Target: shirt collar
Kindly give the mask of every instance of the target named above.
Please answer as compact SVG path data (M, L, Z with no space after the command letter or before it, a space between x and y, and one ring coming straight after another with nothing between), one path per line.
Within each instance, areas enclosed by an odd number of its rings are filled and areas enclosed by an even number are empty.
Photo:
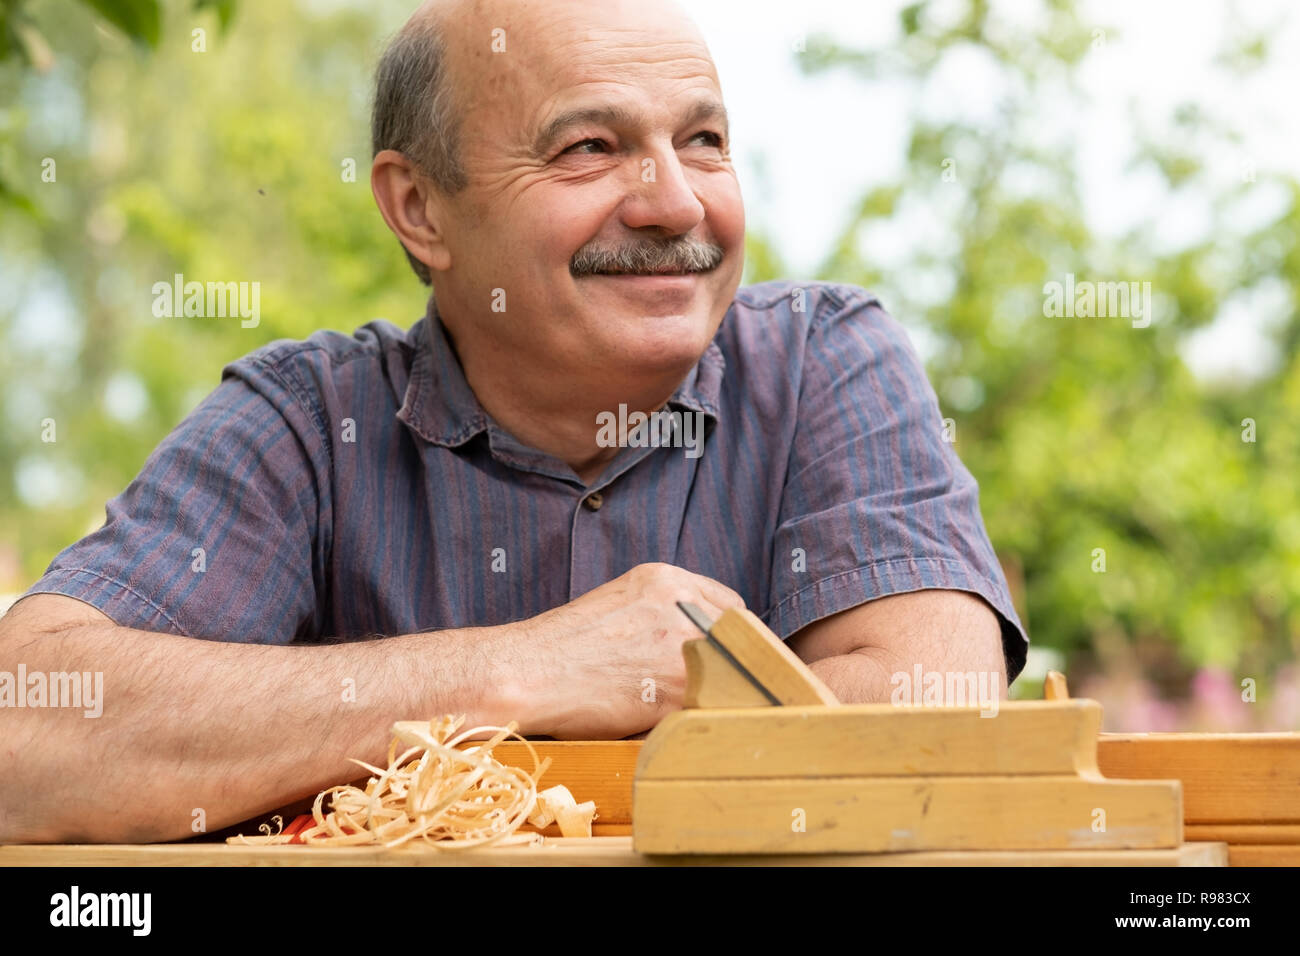
M460 445L488 427L490 420L472 392L431 297L428 312L408 331L408 341L414 350L410 376L405 393L403 405L396 417L428 442L448 447Z
M470 388L431 296L427 313L408 331L407 342L414 352L409 380L397 418L427 442L446 447L457 447L494 424ZM699 412L716 422L725 360L715 338L669 399L668 404Z

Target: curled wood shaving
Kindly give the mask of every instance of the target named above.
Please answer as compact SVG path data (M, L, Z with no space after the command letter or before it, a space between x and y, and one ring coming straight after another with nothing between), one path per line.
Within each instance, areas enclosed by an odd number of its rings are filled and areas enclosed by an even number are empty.
M303 843L320 846L380 845L394 847L413 842L450 850L492 845L533 844L541 841L540 834L516 833L538 804L537 782L550 764L550 757L540 761L533 745L517 733L515 721L505 727L481 726L458 732L465 718L448 715L432 721L404 721L393 724L386 769L351 760L373 774L363 789L348 785L330 787L317 795L311 813L316 824L297 833ZM490 751L507 736L523 741L534 760L532 773L499 763ZM285 842L277 835L259 837L234 837L226 842L256 845ZM457 746L479 732L491 732L492 738L461 750ZM322 810L328 797L331 811Z
M276 824L276 831L272 834L270 823L262 823L257 827L262 836L251 837L240 834L226 839L228 844L263 846L267 845L277 845L287 843L292 839L291 835L283 833L283 819L281 815L277 814L270 819Z
M592 822L596 815L596 809L593 800L578 804L566 786L558 785L541 792L538 796L537 807L528 818L529 823L540 828L547 826L553 822L558 823L563 837L590 837L592 833Z

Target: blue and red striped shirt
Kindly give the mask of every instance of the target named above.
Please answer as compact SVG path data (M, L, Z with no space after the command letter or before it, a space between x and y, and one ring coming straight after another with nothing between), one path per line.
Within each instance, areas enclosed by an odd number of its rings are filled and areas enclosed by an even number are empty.
M495 424L475 399L433 304L408 331L378 319L347 335L330 330L270 344L226 366L219 386L156 448L130 486L107 504L105 526L61 552L29 593L58 592L92 604L121 626L227 641L282 644L499 624L530 617L569 601L646 561L671 563L727 584L784 639L816 620L889 594L932 588L964 590L982 596L1000 617L1010 680L1023 668L1027 642L979 513L977 484L946 441L935 395L903 330L865 290L849 285L779 281L741 288L709 347L667 406L704 424L703 444L692 451L660 443L623 447L598 478L586 486L565 462L521 443Z

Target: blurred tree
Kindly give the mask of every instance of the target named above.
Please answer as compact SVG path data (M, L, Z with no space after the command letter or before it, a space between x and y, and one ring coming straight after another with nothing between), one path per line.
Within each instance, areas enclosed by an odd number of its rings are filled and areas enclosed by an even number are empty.
M382 39L379 24L401 22L410 4L389 0L386 9L343 9L301 18L289 32L274 5L247 5L223 38L205 4L169 3L154 54L141 58L136 41L61 14L62 5L33 4L30 14L58 58L43 75L12 62L0 66L0 177L35 198L33 215L0 207L0 422L0 592L26 587L61 548L103 522L103 503L126 486L154 447L218 381L221 366L276 338L301 338L320 328L352 329L378 315L408 325L424 311L425 294L374 208L368 185L369 72ZM188 280L260 282L260 323L247 329L235 318L155 317L152 285L180 273Z
M934 345L928 366L946 416L955 419L958 451L979 480L988 529L1007 564L1023 568L1027 622L1035 642L1067 651L1080 676L1095 668L1152 673L1171 693L1185 693L1196 664L1218 665L1263 679L1300 652L1300 514L1297 509L1300 314L1293 308L1300 291L1300 184L1272 176L1224 178L1201 162L1207 139L1226 136L1227 124L1190 106L1180 109L1167 130L1145 130L1132 119L1137 168L1157 172L1170 203L1187 194L1212 197L1214 220L1206 235L1164 252L1156 221L1114 240L1090 230L1080 196L1077 135L1061 144L1049 132L1084 105L1071 77L1106 41L1107 31L1082 20L1069 2L1051 2L1011 25L980 0L959 4L916 3L901 11L901 41L877 49L851 50L823 37L811 42L802 62L808 73L847 68L871 84L900 84L913 95L905 176L864 196L820 274L876 288L891 311ZM1209 386L1190 375L1178 352L1190 333L1214 320L1235 294L1268 285L1285 289L1293 306L1275 345L1285 361L1272 373L1238 386ZM1093 281L1150 281L1157 315L1147 329L1120 318L1047 317L1044 286L1069 274ZM938 118L931 105L957 60L979 60L993 104L984 117ZM1263 226L1243 228L1239 209L1264 189L1284 198ZM1230 57L1240 70L1252 70L1268 57L1254 37L1250 57ZM882 268L873 254L910 242ZM1255 422L1254 441L1243 440L1246 418Z
M27 0L0 0L0 63L17 61L25 67L44 73L54 65L55 55L42 32ZM96 12L104 19L142 47L157 48L161 32L161 12L158 0L80 0L85 7ZM223 33L235 15L236 0L192 0L192 9L198 11L207 8L214 10ZM36 209L29 197L14 191L0 175L0 208L7 206L30 215L36 215ZM93 17L85 17L83 25L88 26Z

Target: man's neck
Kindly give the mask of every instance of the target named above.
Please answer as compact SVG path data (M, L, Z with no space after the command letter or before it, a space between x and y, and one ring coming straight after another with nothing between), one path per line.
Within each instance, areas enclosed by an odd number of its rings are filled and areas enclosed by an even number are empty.
M467 381L481 406L501 428L523 443L567 463L584 484L590 485L616 456L621 448L598 445L598 414L617 413L622 404L629 415L637 410L648 414L663 407L689 372L689 367L635 382L590 382L572 376L559 385L553 380L542 381L520 369L522 363L486 353L481 349L463 349L449 328L447 336L458 356Z

